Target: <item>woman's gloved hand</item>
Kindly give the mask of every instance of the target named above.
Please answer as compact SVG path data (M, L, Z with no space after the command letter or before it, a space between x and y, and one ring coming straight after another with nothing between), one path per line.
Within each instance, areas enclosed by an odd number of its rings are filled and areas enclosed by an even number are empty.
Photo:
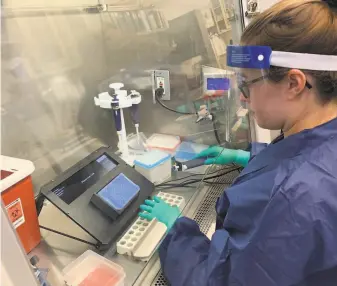
M234 163L238 164L244 167L248 164L250 157L250 152L239 150L228 149L218 146L213 146L199 153L196 157L196 158L200 158L204 157L208 159L205 161L205 165L210 165L214 164L223 165Z
M146 212L143 212L139 213L139 217L149 220L151 220L155 218L160 222L164 223L167 227L168 231L170 230L173 225L180 214L180 210L177 206L173 207L168 204L164 201L158 197L154 196L152 200L145 200L145 204L141 205L140 209Z

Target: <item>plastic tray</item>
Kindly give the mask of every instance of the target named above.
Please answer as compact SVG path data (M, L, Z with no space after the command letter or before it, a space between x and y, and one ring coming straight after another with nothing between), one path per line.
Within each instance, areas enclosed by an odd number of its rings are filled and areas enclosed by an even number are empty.
M131 256L136 259L144 261L148 261L153 253L157 248L159 244L163 238L165 234L167 229L165 225L155 220L148 221L139 217L134 223L117 243L117 251L119 254ZM182 211L185 201L183 197L178 195L171 194L163 192L160 192L157 196L159 197L172 206L178 206L181 211Z
M171 153L169 154L173 154L179 145L181 141L179 136L168 135L162 134L153 134L146 142L147 148L152 149L157 149L165 151Z
M164 236L167 230L167 228L164 224L159 222L156 220L148 221L144 219L139 218L117 244L117 252L120 254L128 255L133 257L139 260L146 261L149 259Z
M122 267L112 262L90 250L88 250L66 267L63 271L63 276L67 286L95 286L97 285L102 286L123 286L125 279L125 273Z
M190 160L194 159L196 155L200 153L201 151L205 150L209 147L208 145L200 144L192 142L182 142L179 146L176 151L175 158L178 160Z

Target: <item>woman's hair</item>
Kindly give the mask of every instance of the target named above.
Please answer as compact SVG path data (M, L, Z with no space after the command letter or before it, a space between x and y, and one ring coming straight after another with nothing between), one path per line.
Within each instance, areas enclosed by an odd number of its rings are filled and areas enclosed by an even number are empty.
M337 55L337 0L329 0L325 1L317 0L282 0L272 7L259 15L255 19L247 28L242 35L241 42L246 45L253 45L270 46L272 50L299 53L319 54L330 55ZM314 77L321 102L326 103L337 98L337 71L316 71L302 70ZM270 80L277 82L283 79L289 69L272 66L269 72L269 76Z

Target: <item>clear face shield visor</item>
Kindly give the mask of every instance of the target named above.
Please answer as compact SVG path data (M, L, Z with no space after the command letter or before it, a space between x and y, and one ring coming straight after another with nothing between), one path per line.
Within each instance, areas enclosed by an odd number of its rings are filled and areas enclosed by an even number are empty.
M268 46L227 46L227 66L232 67L234 70L236 77L236 84L241 93L246 99L250 98L250 86L269 79L271 66L292 69L296 69L318 71L337 71L337 56L324 55L308 54L286 52L274 51ZM310 89L312 88L312 83L306 81L306 87Z

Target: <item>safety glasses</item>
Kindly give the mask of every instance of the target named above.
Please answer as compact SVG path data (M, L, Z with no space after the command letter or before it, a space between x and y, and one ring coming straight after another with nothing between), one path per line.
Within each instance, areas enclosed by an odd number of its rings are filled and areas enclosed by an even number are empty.
M238 86L239 89L243 95L246 99L250 98L250 92L249 88L251 85L261 81L268 78L269 76L267 75L257 78L250 81L241 81L241 82ZM312 87L312 86L307 80L305 86L309 89L313 88Z
M254 79L250 81L241 81L241 82L238 86L239 89L243 95L246 99L250 98L250 93L249 86L251 86L253 84L268 78L267 74L266 76L264 76Z

